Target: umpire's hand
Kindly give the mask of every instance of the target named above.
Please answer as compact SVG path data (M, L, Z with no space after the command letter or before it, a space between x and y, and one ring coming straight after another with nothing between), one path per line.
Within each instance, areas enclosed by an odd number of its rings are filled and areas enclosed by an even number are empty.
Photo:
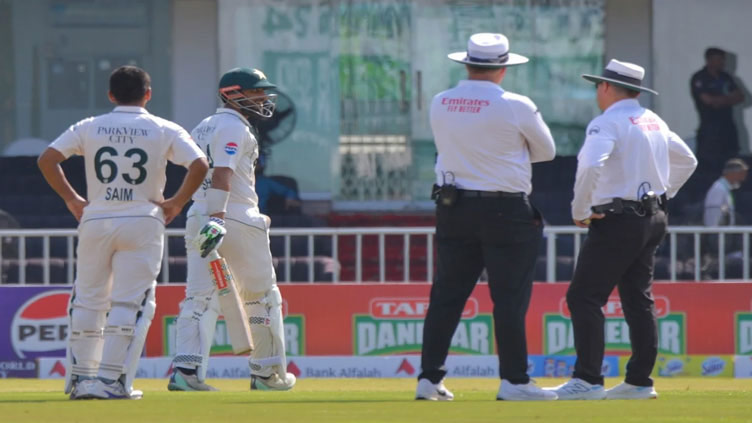
M605 217L605 214L599 213L592 213L591 216L583 220L573 220L574 224L578 227L583 228L588 228L591 223L592 220L597 219L601 219Z

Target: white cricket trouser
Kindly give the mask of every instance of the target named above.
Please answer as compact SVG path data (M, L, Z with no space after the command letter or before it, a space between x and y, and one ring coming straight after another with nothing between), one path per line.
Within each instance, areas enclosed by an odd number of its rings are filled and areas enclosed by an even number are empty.
M148 217L117 217L86 220L79 227L79 241L77 249L77 273L71 304L71 321L67 355L68 369L72 375L92 377L97 375L109 379L117 379L128 372L126 360L129 352L138 357L142 351L130 351L133 336L139 326L139 319L143 320L141 332L147 331L151 321L151 315L146 322L140 314L150 297L150 293L155 287L162 260L164 225L160 220ZM66 383L66 392L70 389L73 376ZM134 348L143 349L143 342L139 341Z
M232 220L225 220L227 232L218 251L220 255L226 259L242 299L247 302L259 299L276 284L276 276L273 265L270 249L268 228L264 229L248 225ZM207 219L197 216L190 216L186 224L187 278L186 297L210 297L214 289L214 285L209 272L209 258L201 258L199 252L193 244L193 240Z
M79 227L79 240L77 250L77 274L74 288L75 296L72 306L98 311L109 311L112 303L128 304L138 308L144 300L146 291L154 287L162 263L164 224L157 219L148 217L119 217L85 221Z
M209 271L210 258L202 258L193 241L199 230L207 220L206 216L194 216L188 218L186 226L187 275L186 298L181 305L181 310L177 325L175 365L178 367L199 369L199 381L205 378L208 358L217 318L221 312L216 301L215 287ZM225 258L230 269L241 297L245 302L259 300L275 285L276 279L269 247L268 228L263 229L230 220L225 220L227 232L218 253Z

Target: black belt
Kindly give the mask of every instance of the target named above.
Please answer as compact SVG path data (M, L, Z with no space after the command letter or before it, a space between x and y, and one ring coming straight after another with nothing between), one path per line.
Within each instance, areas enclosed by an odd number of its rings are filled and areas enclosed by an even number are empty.
M632 213L640 215L643 215L645 210L645 206L642 201L628 200L617 198L609 203L591 207L592 211L600 214L608 212L615 214ZM663 194L658 197L658 205L661 210L666 211L667 205L667 198L665 194Z
M466 197L491 198L524 198L528 195L523 192L514 192L492 191L486 191L470 190L458 189L457 192L459 196Z
M638 201L628 200L616 199L610 203L609 203L591 207L593 212L601 214L604 213L609 212L617 214L621 214L627 211L637 211L642 209L642 203Z

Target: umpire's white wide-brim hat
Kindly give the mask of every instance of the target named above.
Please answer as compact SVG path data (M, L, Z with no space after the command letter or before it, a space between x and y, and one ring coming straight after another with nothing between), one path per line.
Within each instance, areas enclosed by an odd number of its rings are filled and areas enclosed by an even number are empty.
M602 82L606 82L629 89L638 91L647 92L658 95L657 91L642 86L642 82L645 72L644 68L635 64L612 59L605 68L601 76L596 75L584 74L581 76L587 80L594 83Z
M510 52L508 38L502 34L494 33L478 33L472 35L469 40L467 50L448 54L448 58L456 62L476 66L494 68L507 67L526 63L530 60L524 56Z

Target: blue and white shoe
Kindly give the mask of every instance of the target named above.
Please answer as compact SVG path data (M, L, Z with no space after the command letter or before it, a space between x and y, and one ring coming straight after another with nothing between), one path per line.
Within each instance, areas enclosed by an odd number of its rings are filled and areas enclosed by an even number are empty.
M115 381L111 383L106 383L98 379L82 381L76 386L75 397L72 394L71 398L76 400L85 399L132 399L131 395L126 390L120 381Z
M559 400L602 400L606 398L606 391L603 385L599 385L591 384L579 378L574 378L556 388L546 388L557 394Z
M653 386L644 387L632 385L624 382L606 391L606 399L656 399L658 395Z

